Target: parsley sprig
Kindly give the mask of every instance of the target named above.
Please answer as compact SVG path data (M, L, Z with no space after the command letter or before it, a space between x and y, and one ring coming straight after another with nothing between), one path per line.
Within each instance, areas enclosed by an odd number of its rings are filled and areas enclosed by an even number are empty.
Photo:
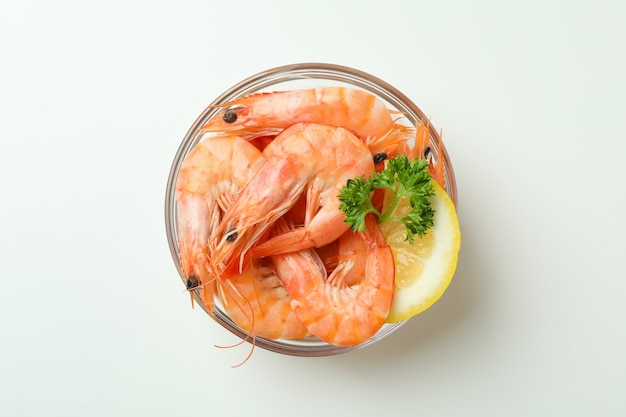
M363 176L348 180L338 196L341 203L339 208L345 213L345 222L355 231L365 231L365 217L370 213L376 214L380 223L388 221L398 221L405 225L407 232L407 239L412 245L415 233L421 238L432 225L435 211L431 208L429 199L434 193L430 175L427 170L428 160L417 158L409 161L406 155L400 155L389 160L384 170L367 179ZM375 189L387 189L393 191L393 200L384 213L380 213L374 206L371 197ZM408 197L412 210L407 214L401 217L395 217L391 215L399 202L404 196Z

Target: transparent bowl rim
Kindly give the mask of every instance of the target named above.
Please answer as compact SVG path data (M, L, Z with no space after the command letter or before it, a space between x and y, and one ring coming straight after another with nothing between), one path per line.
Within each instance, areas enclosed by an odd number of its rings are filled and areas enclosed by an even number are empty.
M178 171L186 155L197 143L200 137L197 132L208 120L221 110L217 106L249 94L264 91L273 86L294 81L321 80L362 89L374 94L385 101L401 113L414 126L427 118L418 106L405 95L393 86L379 78L360 70L345 66L335 64L311 62L291 64L272 68L255 74L237 83L213 100L196 119L183 138L172 163L166 187L165 204L165 219L166 233L172 258L184 286L186 281L180 264L176 228L176 210L174 194ZM252 337L240 327L217 305L211 317L222 326L243 340L270 351L283 354L298 356L327 356L349 352L373 344L400 328L406 321L386 324L371 338L365 342L354 346L336 346L311 338L303 340L275 340L258 337ZM457 204L456 182L450 158L444 144L442 152L447 191L455 205ZM437 148L439 134L429 122L431 147ZM198 304L208 313L196 292L194 297Z

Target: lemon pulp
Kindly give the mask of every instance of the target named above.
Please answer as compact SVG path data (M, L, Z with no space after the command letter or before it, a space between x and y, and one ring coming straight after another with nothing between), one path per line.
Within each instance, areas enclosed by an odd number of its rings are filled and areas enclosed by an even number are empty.
M447 288L455 272L460 248L460 229L455 207L445 190L432 180L434 195L430 198L431 207L435 210L434 224L423 237L415 236L413 244L407 242L405 226L399 222L386 222L379 225L384 236L394 255L395 269L394 295L387 322L396 322L405 320L426 310L438 300ZM392 216L401 217L411 210L408 198L401 198L394 210ZM385 197L385 206L390 205L391 195L388 191Z

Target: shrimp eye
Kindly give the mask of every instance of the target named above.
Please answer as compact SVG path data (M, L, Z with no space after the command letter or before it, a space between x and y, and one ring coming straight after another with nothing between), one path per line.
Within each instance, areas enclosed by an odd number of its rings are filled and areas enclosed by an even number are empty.
M238 234L237 231L234 231L232 232L226 236L226 242L230 242L230 243L234 242L237 238Z
M189 277L186 282L186 286L188 290L193 288L198 287L199 283L198 279L194 276L193 275Z
M373 158L374 163L377 164L382 162L387 159L388 154L385 152L381 152L374 155Z
M429 146L425 148L424 153L424 158L427 158L428 156L431 152L431 147Z
M237 114L233 111L229 110L225 112L222 118L223 118L224 122L228 123L232 123L236 121L237 119Z

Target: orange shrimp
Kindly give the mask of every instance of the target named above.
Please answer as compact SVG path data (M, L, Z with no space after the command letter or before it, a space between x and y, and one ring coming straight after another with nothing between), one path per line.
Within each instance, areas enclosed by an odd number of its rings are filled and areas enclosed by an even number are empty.
M445 188L445 180L443 164L443 153L442 132L437 137L437 155L433 156L430 144L430 130L429 121L421 120L417 127L415 139L415 144L412 149L406 143L399 147L399 153L405 153L409 159L420 158L429 159L429 172L435 181L443 188Z
M175 196L177 206L177 231L181 265L188 290L197 289L208 312L212 313L214 305L214 275L211 270L209 260L215 245L214 235L218 230L223 211L232 204L238 193L257 170L262 159L260 151L248 142L236 136L216 136L206 138L197 144L185 158L178 173Z
M296 315L290 305L291 300L276 274L272 263L267 259L262 259L249 264L243 272L226 280L217 280L218 293L226 313L241 328L254 337L262 337L272 339L300 339L309 335L308 330Z
M224 109L202 126L201 131L234 133L248 139L263 136L276 136L284 129L297 123L315 123L344 128L351 131L367 145L373 155L380 154L394 155L399 144L405 141L411 129L396 122L392 116L393 112L388 109L382 101L372 94L359 89L342 87L325 87L312 89L261 93L257 93L220 105Z
M326 342L335 345L349 346L363 343L375 334L384 324L392 302L395 268L392 251L387 245L374 216L371 214L366 217L366 231L355 233L349 230L339 238L339 250L337 265L327 278L325 264L315 250L308 249L298 252L272 256L276 271L292 300L291 304L296 313L311 333ZM285 228L282 218L277 224L278 230Z
M433 166L432 157L430 160L431 174L434 180L443 188L445 188L444 164L443 157L443 152L442 131L440 130L438 137L437 148L438 152L435 161L435 165Z
M212 259L216 271L221 271L225 276L242 271L248 251L258 242L276 221L294 206L303 192L306 198L306 209L304 225L276 236L256 247L250 255L257 257L324 245L338 238L348 227L340 210L337 195L348 179L363 175L370 176L374 171L373 158L362 142L347 130L316 124L300 124L287 130L266 147L263 153L266 162L246 186L224 216L221 226L223 236L217 245Z

